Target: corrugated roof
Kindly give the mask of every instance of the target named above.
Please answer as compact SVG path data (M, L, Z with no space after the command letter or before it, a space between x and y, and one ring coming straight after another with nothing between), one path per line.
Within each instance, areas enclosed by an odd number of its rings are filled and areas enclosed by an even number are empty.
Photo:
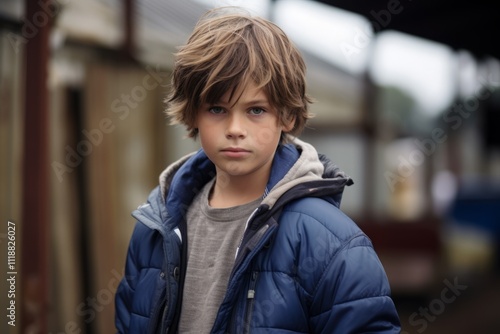
M137 28L136 37L136 44L138 48L138 57L142 60L153 65L168 66L172 63L172 53L176 51L177 46L184 44L199 18L208 8L197 2L192 1L172 0L136 0L136 7Z

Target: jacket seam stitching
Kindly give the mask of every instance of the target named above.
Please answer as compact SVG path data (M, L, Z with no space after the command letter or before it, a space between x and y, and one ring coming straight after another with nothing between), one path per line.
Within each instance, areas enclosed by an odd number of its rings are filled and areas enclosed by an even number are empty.
M315 287L314 288L312 296L316 295L319 286L325 278L325 274L327 269L328 268L332 265L333 265L334 260L337 256L339 254L345 250L346 249L348 249L348 245L354 240L358 238L364 238L365 234L361 231L352 236L341 245L336 252L333 253L330 258L327 265L326 264ZM367 245L357 245L350 248L353 249L358 247L361 247L372 248L371 246Z
M340 306L344 304L350 303L362 300L370 299L383 298L390 298L390 296L385 294L382 295L370 296L369 296L343 301L342 302L333 304L332 307ZM329 309L315 315L312 315L312 317L316 317L321 316L321 315L332 311Z
M368 296L352 299L343 301L338 303L334 303L333 306L339 306L344 304L358 301L367 299L382 298L389 298L390 296L386 294L379 294L381 295Z
M308 217L319 223L322 226L330 233L334 236L340 241L344 239L340 237L336 234L336 233L329 228L327 226L324 222L315 217L310 214L303 211L300 211L296 209L285 208L280 215L279 220L283 214L288 213L294 213ZM363 231L359 231L349 238L350 239L345 240L341 247L339 247L339 250L355 238L359 236L363 236L363 235L368 238L364 233ZM331 205L341 213L342 213L342 210L336 206L320 198L315 198L326 202L327 203ZM303 199L302 197L301 199L297 199L299 200ZM309 197L304 197L307 198Z
M369 241L369 239L363 231L358 231L353 235L342 243L342 244L331 256L328 262L324 267L319 279L314 288L312 292L311 297L315 295L320 284L324 280L326 269L333 264L333 259L341 252L346 249L353 240L357 238L365 238ZM294 213L306 216L314 220L324 227L328 232L335 236L339 240L343 240L338 235L329 229L327 227L323 222L312 216L307 213L295 210L285 209L280 216L286 213ZM373 248L369 245L356 245L350 248L362 247Z

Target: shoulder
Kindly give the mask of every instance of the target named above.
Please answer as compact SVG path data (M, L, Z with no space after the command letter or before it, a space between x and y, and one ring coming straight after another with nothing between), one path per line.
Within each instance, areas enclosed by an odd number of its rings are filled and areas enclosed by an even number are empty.
M289 203L284 209L280 218L280 225L286 228L302 229L308 233L322 238L327 237L334 240L336 244L353 243L372 247L371 242L355 222L337 207L324 199L312 197L306 197Z
M322 198L303 198L292 202L285 206L280 216L272 250L279 255L279 261L278 268L285 272L291 267L297 269L290 274L295 277L301 286L311 295L315 294L323 281L328 285L333 286L342 282L345 277L347 281L363 281L363 277L369 277L370 273L383 273L381 267L370 240L356 224L356 223L345 214L337 207ZM383 275L381 274L374 285L375 291L383 280ZM347 295L344 300L350 300ZM288 258L283 254L290 254Z

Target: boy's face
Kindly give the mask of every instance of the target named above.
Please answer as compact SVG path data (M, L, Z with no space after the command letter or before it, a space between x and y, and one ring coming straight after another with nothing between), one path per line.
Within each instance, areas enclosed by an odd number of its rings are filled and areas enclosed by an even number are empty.
M255 84L249 83L248 85L235 93L233 99L229 102L229 92L223 95L220 101L214 105L204 104L198 110L195 127L198 128L201 145L209 158L216 166L217 173L226 173L228 177L247 177L251 180L260 181L259 177L268 177L275 151L282 131L290 131L293 126L293 122L284 126L278 123L277 111L270 104L265 92L261 89L257 89Z

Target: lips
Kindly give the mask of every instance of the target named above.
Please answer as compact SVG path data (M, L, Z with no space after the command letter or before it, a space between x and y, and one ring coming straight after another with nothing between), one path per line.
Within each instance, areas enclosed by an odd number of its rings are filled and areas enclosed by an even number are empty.
M221 150L221 153L227 157L232 158L240 158L244 157L250 153L250 151L242 148L236 147L229 147Z
M225 148L220 151L227 152L250 152L247 150L242 148L234 147L228 147L230 148Z

